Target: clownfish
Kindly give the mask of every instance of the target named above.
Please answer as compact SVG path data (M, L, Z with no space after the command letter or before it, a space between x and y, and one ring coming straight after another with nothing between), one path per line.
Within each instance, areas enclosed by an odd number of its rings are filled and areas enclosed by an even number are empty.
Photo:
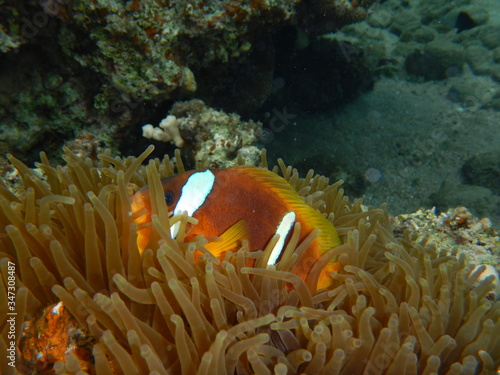
M228 249L228 242L234 245L232 250L236 250L243 240L247 240L251 251L264 249L275 233L281 236L269 255L268 265L273 265L278 262L291 236L295 223L301 223L299 241L303 240L315 229L320 229L319 233L303 254L291 272L306 280L313 264L326 252L339 245L340 241L333 224L318 211L307 204L287 181L278 175L264 168L248 166L239 166L222 169L210 169L194 170L162 179L164 198L169 210L176 216L185 212L199 222L195 225L188 224L185 237L186 242L200 234L209 237L222 237L222 242L211 242L205 247L220 260ZM151 206L148 185L135 192L131 199L133 215L141 210L144 214L134 215L136 224L140 225L151 221ZM333 282L329 272L337 270L337 265L332 263L325 267L320 275L317 287L322 290ZM139 251L143 252L149 240L149 228L139 229L138 242ZM172 238L176 237L179 228L174 224L170 229Z

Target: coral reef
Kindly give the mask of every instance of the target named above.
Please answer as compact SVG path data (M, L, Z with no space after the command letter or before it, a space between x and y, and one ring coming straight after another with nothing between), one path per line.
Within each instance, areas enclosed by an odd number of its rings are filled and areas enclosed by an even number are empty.
M5 0L1 2L0 15L0 52L5 53L11 50L16 49L29 41L29 39L33 37L33 25L26 17L31 14L35 14L40 8L37 2L32 0L28 0L21 3L14 0ZM43 22L43 18L38 21Z
M186 162L188 166L193 167L199 163L204 162L211 167L229 167L237 164L238 160L247 164L256 164L260 157L260 151L257 144L262 131L262 124L254 121L242 121L237 114L227 114L209 107L199 100L192 100L185 102L178 102L173 105L170 114L176 118L176 123L184 143L183 152L186 156Z
M298 10L300 3L290 0L262 0L154 1L65 1L47 0L39 4L32 1L21 2L9 0L2 3L0 14L0 48L3 53L0 60L0 114L2 118L0 137L0 149L15 153L24 160L33 160L35 154L43 148L52 156L58 153L60 145L84 129L94 134L105 133L119 143L118 148L129 152L136 142L129 140L138 136L135 129L158 115L156 111L170 101L196 97L203 99L210 105L246 115L254 111L268 98L272 88L275 58L274 31L297 25L301 17L324 11L315 5L307 11ZM367 15L356 1L356 7L347 1L324 2L332 16L336 13L347 22L358 21L360 17L349 17L351 13Z
M107 83L100 101L104 107L109 96L116 90L130 97L145 100L166 100L177 88L189 92L196 91L197 79L193 72L214 63L223 63L246 54L251 48L253 40L261 27L270 28L291 21L294 13L293 2L282 0L274 2L260 1L253 2L237 1L179 2L133 1L126 4L101 2L91 3L81 1L69 3L63 8L69 18L64 24L65 30L61 34L64 52L73 55L82 65L87 66L106 77ZM96 53L83 52L77 37L88 32L91 38L87 43Z
M0 59L0 118L0 147L3 153L14 152L24 158L28 155L33 155L45 148L52 150L60 147L63 140L71 137L80 129L91 124L91 101L88 97L89 84L72 75L70 67L53 52L58 48L54 41L49 40L45 43L35 46L27 45L19 50L8 54Z
M500 326L500 305L489 294L496 284L493 276L482 279L483 266L473 272L464 255L436 247L409 230L394 236L388 214L384 208L364 209L360 200L350 202L337 183L329 186L328 180L311 172L304 178L280 162L276 168L304 198L333 222L343 243L313 264L313 271L319 271L336 255L340 266L335 285L329 290L315 290L316 280L302 280L289 272L307 246L307 238L301 245L293 235L286 252L274 269L264 266L274 244L250 254L245 247L228 253L223 262L216 262L203 248L211 239L200 236L185 244L183 228L190 219L186 216L169 217L162 192L152 199L152 236L147 250L140 256L136 245L137 228L130 214L129 196L147 182L153 191L161 192L160 178L185 171L178 153L173 164L168 158L151 160L146 168L139 168L150 152L150 148L138 158L114 158L102 153L97 161L83 160L66 150L67 166L54 168L43 155L39 167L46 173L43 181L14 157L8 157L19 172L23 182L18 197L0 186L1 298L6 302L10 275L15 278L15 324L7 324L7 302L0 305L2 338L0 348L4 352L10 347L5 335L12 325L17 344L23 333L22 323L44 308L60 301L82 327L86 327L96 341L92 349L96 374L111 374L113 366L129 374L156 373L267 374L271 373L346 374L370 372L379 374L494 373L499 365L500 351L497 336ZM79 374L83 368L74 353L68 353L64 359L53 364L56 373ZM168 228L177 222L181 227L178 237L172 240ZM2 374L11 370L3 360L0 364ZM246 267L248 259L256 259L255 267ZM29 353L29 348L20 347L20 355ZM196 250L203 254L195 261ZM261 166L268 166L264 155Z

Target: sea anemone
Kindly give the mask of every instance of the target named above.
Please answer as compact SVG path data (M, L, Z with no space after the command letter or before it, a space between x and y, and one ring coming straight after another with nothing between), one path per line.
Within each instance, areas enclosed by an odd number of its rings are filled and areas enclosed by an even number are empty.
M494 374L500 363L500 302L489 299L489 291L494 288L493 277L480 280L481 267L472 273L463 255L438 250L425 240L415 242L416 235L406 231L401 238L394 237L386 208L365 209L359 199L351 203L338 182L330 185L327 179L310 171L304 179L281 162L272 171L281 173L306 201L330 219L342 238L342 244L311 265L313 274L317 274L336 256L340 269L334 276L336 283L328 290L316 290L315 278L304 280L289 272L317 233L313 232L299 244L297 225L281 260L273 267L266 267L266 259L277 237L263 251L249 252L246 246L228 253L222 261L215 258L203 247L214 238L197 237L185 244L183 227L189 222L196 224L195 220L186 216L169 217L159 179L185 171L180 157L150 160L146 167L140 166L151 151L151 146L139 157L120 158L101 153L97 161L80 159L66 149L64 154L65 166L52 167L43 153L37 166L43 177L13 157L8 158L23 180L15 195L4 184L0 185L0 266L2 274L0 292L1 353L7 352L11 344L9 333L15 334L16 366L21 373L35 373L36 359L29 357L28 331L34 327L32 320L49 306L54 314L59 313L60 301L86 339L90 355L86 363L74 348L65 348L63 356L54 360L52 371L57 374L281 374ZM144 184L149 184L152 197L151 239L147 250L141 255L137 248L137 226L131 213L129 197ZM15 289L15 324L8 322L11 293ZM170 237L169 226L181 222L181 229L175 240ZM1 374L10 374L13 368L1 358ZM268 168L264 153L260 166ZM253 267L248 267L249 259L255 260Z

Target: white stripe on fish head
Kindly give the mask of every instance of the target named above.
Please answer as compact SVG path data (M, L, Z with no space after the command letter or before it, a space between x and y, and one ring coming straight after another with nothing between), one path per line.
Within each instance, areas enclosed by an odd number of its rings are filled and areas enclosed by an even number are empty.
M193 216L197 209L203 204L210 193L214 184L215 176L210 170L205 170L207 171L194 173L188 178L181 191L181 195L174 209L174 216L179 215L186 211L189 216ZM180 225L180 221L170 228L172 238L176 237L178 233Z

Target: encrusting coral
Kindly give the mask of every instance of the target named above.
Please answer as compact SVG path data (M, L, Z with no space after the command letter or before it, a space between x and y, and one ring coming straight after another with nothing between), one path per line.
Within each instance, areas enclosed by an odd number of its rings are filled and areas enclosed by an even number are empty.
M24 187L18 197L0 184L0 240L2 283L0 290L0 348L3 354L9 346L7 316L8 261L16 266L16 343L23 334L22 323L42 309L59 301L95 340L92 350L95 368L84 372L76 355L72 351L53 366L56 374L168 374L415 374L494 374L500 363L500 302L485 298L493 286L491 277L478 282L479 271L472 273L463 256L438 250L424 240L414 243L415 236L407 231L402 238L394 238L386 209L382 208L363 210L360 199L351 203L337 183L329 185L327 179L310 172L304 179L281 162L274 170L281 173L309 204L321 211L333 222L342 240L342 245L330 251L312 266L315 273L335 256L341 267L331 290L315 290L316 280L303 280L289 272L316 232L301 243L297 241L297 227L282 258L273 269L265 267L275 237L264 251L247 252L245 247L227 254L223 261L215 260L203 247L210 239L200 236L185 244L182 227L176 239L170 237L169 226L181 221L181 227L194 220L183 215L169 218L159 179L184 170L178 153L174 164L169 158L150 160L146 168L140 166L152 149L148 148L139 158L115 158L102 153L97 161L80 159L66 150L64 156L67 166L52 167L43 154L38 167L45 172L45 181L11 155L9 159L21 176ZM147 250L140 256L136 244L137 228L130 214L129 196L146 183L150 186L152 198L152 235ZM27 349L20 346L16 363L20 369ZM11 374L12 368L2 359L0 366L2 374ZM248 258L256 259L254 267L246 267ZM203 253L195 263L195 251ZM263 156L262 167L268 167Z

